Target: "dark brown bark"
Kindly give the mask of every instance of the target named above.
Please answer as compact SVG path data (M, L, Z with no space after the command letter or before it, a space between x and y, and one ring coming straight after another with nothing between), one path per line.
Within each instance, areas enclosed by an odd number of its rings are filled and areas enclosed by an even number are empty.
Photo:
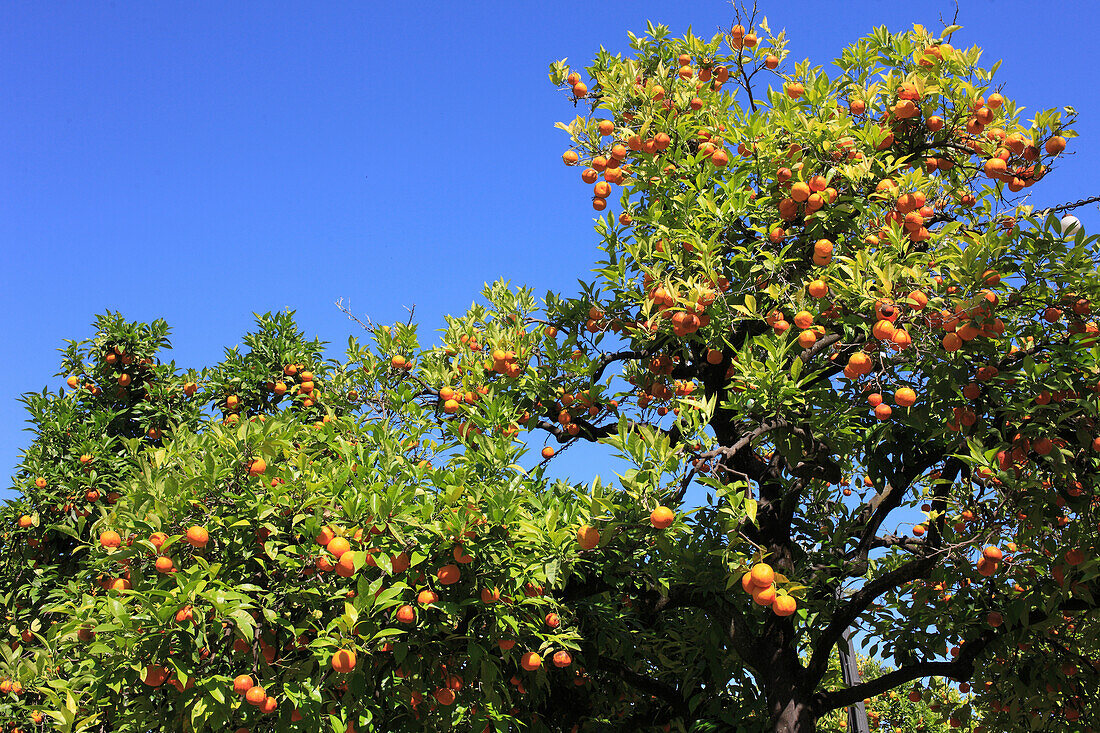
M809 702L801 700L791 700L779 707L774 727L775 733L813 733L816 729L816 718Z

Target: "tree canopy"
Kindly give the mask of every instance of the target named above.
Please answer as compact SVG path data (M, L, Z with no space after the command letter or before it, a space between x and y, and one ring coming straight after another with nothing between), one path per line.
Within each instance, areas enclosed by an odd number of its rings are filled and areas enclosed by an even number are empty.
M9 619L9 644L0 645L0 716L14 726L72 731L637 730L840 731L845 709L866 699L873 723L895 730L1092 731L1100 720L1097 584L1100 348L1091 306L1100 296L1097 238L1027 201L1073 138L1073 109L1041 111L1026 123L976 49L952 46L958 27L874 32L844 50L829 69L789 59L786 37L752 14L710 40L651 25L626 57L601 51L582 73L556 61L549 78L578 109L563 158L593 190L601 261L577 294L546 294L495 282L467 312L448 317L437 343L422 343L415 323L364 326L337 360L299 330L290 313L267 314L219 364L196 371L168 362L169 326L102 314L91 338L63 348L63 389L24 396L34 432L0 522L0 597ZM845 687L836 672L836 647L851 630L870 643L863 681ZM607 462L570 479L553 472L558 453L579 441L596 444Z

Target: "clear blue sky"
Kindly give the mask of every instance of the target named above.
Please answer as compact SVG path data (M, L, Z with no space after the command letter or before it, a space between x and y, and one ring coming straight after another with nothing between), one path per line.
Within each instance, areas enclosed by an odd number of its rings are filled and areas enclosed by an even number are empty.
M53 377L63 339L88 337L93 315L109 308L141 321L163 316L173 327L176 363L197 367L213 363L251 327L254 313L293 307L305 331L340 346L356 328L332 304L339 298L381 323L401 318L410 304L427 330L441 326L442 314L466 308L485 281L507 276L513 283L572 291L597 256L586 187L559 161L567 139L552 123L573 117L573 107L546 80L548 62L564 57L581 67L600 46L625 52L627 30L644 33L646 18L709 35L733 17L727 2L512 2L467 3L97 2L7 3L0 18L0 239L3 245L0 340L8 355L0 390L0 463L11 473L28 438L18 394L63 383ZM1060 3L1056 12L1032 2L963 0L956 45L982 44L988 61L1002 57L1007 93L1031 109L1069 104L1081 110L1080 133L1059 171L1032 190L1039 206L1100 194L1100 109L1092 82L1100 17L1093 2ZM952 14L954 2L792 0L762 4L774 29L787 28L793 56L825 64L848 42L883 24L896 31ZM1078 213L1087 226L1099 219L1095 206Z

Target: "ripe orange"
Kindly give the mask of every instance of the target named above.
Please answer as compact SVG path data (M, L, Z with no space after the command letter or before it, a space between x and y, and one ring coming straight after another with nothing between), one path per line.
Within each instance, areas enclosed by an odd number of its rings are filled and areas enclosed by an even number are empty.
M542 449L541 454L544 459L548 459L554 456L555 452L554 448L550 447L551 446L547 446Z
M28 528L32 526L33 520L31 516L27 515L22 515L18 521L18 526L21 528Z
M161 556L156 559L155 566L157 571L163 573L168 573L173 570L174 566L172 559L166 556Z
M600 539L600 533L595 527L588 525L584 525L577 532L578 543L582 550L591 550L598 546Z
M351 577L355 572L355 553L349 551L343 553L339 558L335 568L337 575L341 577Z
M205 547L209 540L209 536L208 532L204 527L198 526L192 526L186 531L185 540L194 547L201 549Z
M826 266L831 262L834 249L832 242L826 239L819 239L814 246L814 252L813 256L814 264L818 266Z
M770 565L763 563L758 563L751 568L750 575L752 584L757 587L767 587L773 585L775 578L774 572Z
M250 459L248 466L248 472L250 476L256 476L264 473L267 467L266 462L261 458Z
M570 665L572 661L571 655L566 650L560 650L551 657L554 665L559 668L563 668Z
M764 587L755 587L752 593L753 601L759 605L768 606L773 604L776 598L776 591L774 586L769 585Z
M917 396L914 390L908 387L904 387L897 390L894 395L894 402L898 405L904 407L909 407L915 404Z
M266 693L263 687L258 685L255 685L245 692L245 698L248 703L254 706L258 706L262 705L267 697Z
M437 571L437 577L440 583L444 585L450 585L456 583L460 578L460 571L457 565L450 564L440 567Z
M345 649L341 649L334 653L331 659L331 666L334 671L339 674L345 674L354 670L356 666L356 655L354 651Z
M675 519L675 515L673 511L667 507L663 506L659 506L651 512L650 518L650 522L653 527L657 529L664 529L671 525Z
M797 609L797 602L794 597L787 595L780 595L775 598L772 607L777 616L784 617L792 615Z
M542 663L542 659L540 655L534 652L527 652L522 655L520 663L523 668L528 671L534 671L541 667Z
M99 539L101 546L105 548L118 548L121 544L121 537L116 531L108 530L101 533Z
M316 543L322 545L326 546L336 537L336 533L332 527L325 525L316 538Z
M327 551L336 558L340 558L351 549L349 541L346 538L338 536L329 541L326 546Z
M245 695L254 685L254 681L249 675L243 674L234 678L233 685L234 692L239 695Z
M167 679L169 674L167 669L160 665L154 664L150 664L145 669L142 682L146 685L152 687L160 687Z

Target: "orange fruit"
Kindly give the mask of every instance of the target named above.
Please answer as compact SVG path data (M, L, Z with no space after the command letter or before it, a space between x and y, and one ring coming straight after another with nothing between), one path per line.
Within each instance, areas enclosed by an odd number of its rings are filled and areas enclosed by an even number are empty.
M336 537L336 533L332 527L325 525L316 538L316 543L322 545L326 546Z
M356 665L356 655L354 651L345 649L341 649L334 653L331 659L331 667L336 673L345 674L354 670Z
M894 402L898 405L904 407L909 407L915 404L917 397L915 391L908 387L904 387L897 390L894 395Z
M205 547L209 540L209 536L208 532L204 527L198 526L192 526L186 531L185 540L194 547L201 549Z
M335 568L336 573L341 577L351 577L355 571L355 553L348 551L342 554L339 558Z
M769 606L773 604L776 598L776 591L773 585L762 587L755 587L752 595L754 602L760 605Z
M255 685L245 692L245 698L248 703L254 706L258 706L262 705L267 697L266 693L263 687L258 685Z
M797 602L794 597L787 595L778 595L775 599L772 605L773 610L777 616L784 617L792 615L797 609Z
M758 563L752 567L750 572L753 585L760 587L767 587L773 585L775 579L775 575L771 566L765 563Z
M550 447L551 446L547 446L542 449L541 454L544 459L548 459L554 456L555 452L554 448Z
M154 664L150 664L145 669L142 682L146 685L152 687L160 687L167 679L169 674L167 669L160 665Z
M233 685L234 692L239 695L245 695L254 685L254 681L249 675L243 674L234 678Z
M541 667L542 663L542 659L540 655L534 652L527 652L522 655L520 663L523 668L528 671L534 671Z
M439 598L437 594L433 591L426 589L418 593L417 600L418 604L425 606L437 602Z
M121 544L121 537L116 531L108 530L101 533L99 539L101 546L105 548L118 548Z
M444 585L450 585L456 583L460 578L460 572L458 567L452 564L448 564L439 568L437 571L437 577L440 583Z
M261 458L250 459L248 466L248 472L250 476L256 476L264 473L267 467L266 462Z
M342 557L344 553L348 552L351 548L349 542L346 538L337 536L333 538L326 546L327 551L336 558Z
M569 666L572 662L572 658L568 651L561 650L552 655L552 661L555 666L559 668L563 668Z
M578 543L582 550L591 550L598 546L600 539L600 533L596 528L589 525L584 525L577 532Z
M675 518L674 512L666 506L659 506L651 512L650 518L650 522L653 527L657 529L665 529L673 523Z

